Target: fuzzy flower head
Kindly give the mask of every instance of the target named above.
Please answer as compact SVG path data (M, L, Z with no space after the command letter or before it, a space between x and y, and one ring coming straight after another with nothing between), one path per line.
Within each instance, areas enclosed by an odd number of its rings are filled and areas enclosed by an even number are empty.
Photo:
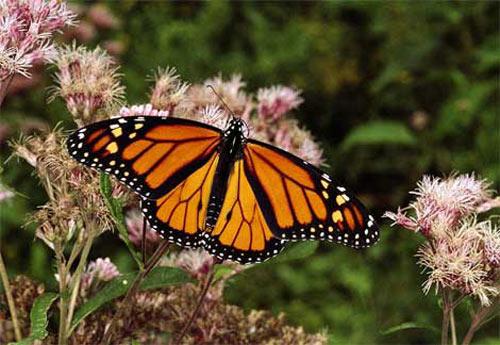
M56 63L58 70L55 76L55 80L58 85L51 97L60 96L65 100L67 108L73 116L76 123L80 126L89 123L108 117L107 115L113 113L117 105L121 104L124 94L124 87L120 85L119 75L117 72L118 68L113 59L104 51L98 47L95 50L91 51L84 47L78 47L74 44L59 50L56 59Z
M176 106L183 100L186 92L189 87L188 83L182 81L177 73L175 68L168 67L164 69L159 68L154 77L155 83L154 87L152 88L150 97L152 106L167 112L167 114L171 114Z
M81 291L82 295L87 295L91 290L93 285L96 285L100 282L107 282L120 275L120 273L115 265L111 261L109 258L98 258L96 261L92 261L88 264L86 269L82 276L81 281Z
M477 297L482 305L487 306L500 294L499 286L500 270L500 233L496 224L491 220L477 222L478 213L494 208L497 203L486 181L477 179L472 175L459 175L443 179L426 176L418 183L417 189L410 194L416 195L416 199L406 208L398 209L397 213L387 212L385 216L392 219L394 223L412 231L422 233L427 240L418 251L418 262L427 274L427 279L422 288L426 294L433 286L437 292L446 289L458 291L463 295L469 295Z
M179 253L171 254L162 264L166 266L172 266L181 268L187 272L196 279L200 280L207 276L211 270L214 264L214 259L209 253L199 247L198 249L189 249L183 250Z
M424 267L424 271L429 274L423 288L425 294L434 286L437 291L446 288L459 291L463 294L476 296L480 301L482 305L489 305L500 293L499 284L500 274L498 262L500 254L499 249L500 233L497 227L490 221L478 222L473 217L463 221L456 232L440 238L435 241L424 244L418 251L419 264Z
M138 210L134 210L127 213L125 220L128 231L130 241L136 246L140 247L142 243L142 236L144 221L144 217ZM158 244L161 239L157 232L153 231L150 227L148 222L146 222L146 241L147 245L152 247Z
M392 219L395 223L413 231L419 232L428 237L439 236L441 227L433 227L435 223L446 223L448 228L452 228L458 224L461 219L479 211L483 212L496 205L492 196L492 192L489 188L489 184L484 180L477 179L473 174L469 175L466 174L457 176L453 175L445 179L427 176L424 176L422 180L418 182L416 190L410 193L417 196L415 201L410 204L408 208L402 210L398 210L397 214L390 212L386 212L386 217ZM413 210L414 216L406 214L410 210Z
M29 77L29 68L36 62L52 60L56 54L55 48L52 42L54 33L59 32L65 26L74 24L75 15L67 7L66 2L55 0L0 0L0 82L16 73Z
M80 165L70 157L66 149L65 138L60 131L56 130L45 135L29 137L12 144L14 152L17 156L24 159L32 165L42 185L45 189L49 200L34 213L33 219L38 225L36 236L43 240L52 250L55 242L64 243L70 240L77 229L82 229L82 235L86 236L89 230L94 228L98 232L110 229L113 221L108 209L101 196L98 176L95 172Z
M279 85L271 87L259 89L257 95L257 101L258 103L257 108L258 114L262 119L275 121L287 113L296 108L304 101L300 96L300 91L292 88Z

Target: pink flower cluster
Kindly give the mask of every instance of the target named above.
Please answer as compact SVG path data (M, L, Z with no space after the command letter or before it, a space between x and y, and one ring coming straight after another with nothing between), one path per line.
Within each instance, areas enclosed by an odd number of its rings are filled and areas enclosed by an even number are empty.
M107 282L120 275L120 273L115 265L111 261L109 258L99 258L94 261L92 261L88 264L86 269L81 278L81 294L86 295L90 291L93 284L95 285L99 282Z
M462 294L476 296L483 305L489 305L493 299L500 295L498 281L500 277L500 232L494 220L478 221L477 217L481 213L500 206L500 198L494 198L487 182L476 178L474 175L459 175L444 179L425 176L411 194L416 195L416 200L404 209L398 209L398 213L386 212L385 216L393 220L395 225L423 234L427 240L418 251L419 263L429 275L423 288L426 293L434 286L436 290L449 289L458 291Z
M129 239L135 246L140 247L142 243L142 234L144 221L144 217L138 210L134 210L127 213L125 220L129 235ZM159 244L160 238L158 234L150 228L149 223L146 222L146 241L148 245Z
M296 108L304 101L300 96L300 91L289 87L279 85L274 87L260 89L257 94L258 106L258 115L265 119L269 118L275 120L280 118L287 113Z
M150 95L151 103L147 104L124 107L120 111L120 116L140 115L187 117L223 129L227 126L228 120L232 112L242 117L248 124L250 137L270 143L290 152L317 166L323 162L323 152L315 141L310 133L299 126L298 122L288 116L294 110L303 102L299 90L281 85L258 89L256 95L244 91L245 84L240 75L234 75L225 81L220 75L206 80L202 83L190 85L181 81L174 68L168 68L163 70L159 70L155 77L156 82ZM223 99L224 103L220 100L219 96Z
M119 76L117 72L118 68L114 60L104 51L99 47L93 50L89 50L83 46L78 47L74 44L58 50L55 60L59 70L55 76L58 86L53 93L53 97L60 96L66 101L66 105L76 122L80 125L94 122L100 119L99 116L106 112L115 112L123 97L124 93L124 88L120 83Z
M66 3L56 0L0 0L0 82L17 73L29 77L29 68L35 63L41 61L50 61L55 57L56 51L52 42L53 34L61 30L64 26L74 24L75 15L68 9Z

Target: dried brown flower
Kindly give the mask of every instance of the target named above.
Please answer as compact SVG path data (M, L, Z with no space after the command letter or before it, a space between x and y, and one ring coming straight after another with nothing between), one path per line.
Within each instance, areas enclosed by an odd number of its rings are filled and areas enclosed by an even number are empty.
M11 286L13 298L22 332L25 335L29 334L30 328L30 312L35 299L39 296L44 293L45 289L43 284L39 284L24 275L17 275L11 282ZM0 344L4 344L9 342L14 341L14 333L10 316L7 311L5 313L0 309ZM0 306L7 304L5 296L2 292L0 295Z

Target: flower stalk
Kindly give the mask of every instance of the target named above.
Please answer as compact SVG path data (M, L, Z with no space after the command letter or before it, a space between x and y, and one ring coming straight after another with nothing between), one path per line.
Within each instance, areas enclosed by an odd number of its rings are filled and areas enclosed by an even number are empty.
M221 261L217 259L213 264L210 272L208 276L206 277L199 295L197 303L188 321L184 325L179 335L172 345L180 345L183 339L190 328L192 324L199 312L215 276L215 265Z
M79 293L80 289L81 280L84 269L87 262L91 247L95 238L95 234L99 232L95 230L95 225L91 224L90 228L90 232L87 239L81 255L79 263L71 280L70 285L71 295L70 302L68 308L68 321L66 325L66 334L70 337L70 331L71 323L76 305L77 298Z
M170 244L168 241L163 241L149 259L144 267L137 276L127 292L125 297L122 302L122 306L114 315L108 326L108 327L103 337L102 342L104 344L111 344L116 328L117 320L121 318L123 315L127 315L130 309L131 301L132 297L136 294L139 289L140 285L144 279L158 263L167 250Z
M16 341L20 341L23 335L21 334L17 312L12 294L12 292L3 258L0 251L0 275L4 289L6 297L8 302L9 310L11 316L15 334Z
M0 110L6 95L9 87L13 79L14 75L12 74L5 79L6 80L0 81Z

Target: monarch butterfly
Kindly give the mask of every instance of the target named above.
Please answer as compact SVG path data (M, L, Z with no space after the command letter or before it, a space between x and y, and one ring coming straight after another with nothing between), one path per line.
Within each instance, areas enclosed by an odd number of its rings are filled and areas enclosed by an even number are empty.
M378 240L379 231L374 219L352 193L337 183L327 174L292 154L271 145L248 138L245 134L248 128L242 119L233 116L224 131L196 121L172 117L133 116L112 119L92 124L74 132L67 140L67 147L72 157L85 165L114 175L142 197L142 211L152 227L165 239L185 247L203 247L216 257L244 263L260 262L277 255L287 241L326 240L357 248L369 247Z

